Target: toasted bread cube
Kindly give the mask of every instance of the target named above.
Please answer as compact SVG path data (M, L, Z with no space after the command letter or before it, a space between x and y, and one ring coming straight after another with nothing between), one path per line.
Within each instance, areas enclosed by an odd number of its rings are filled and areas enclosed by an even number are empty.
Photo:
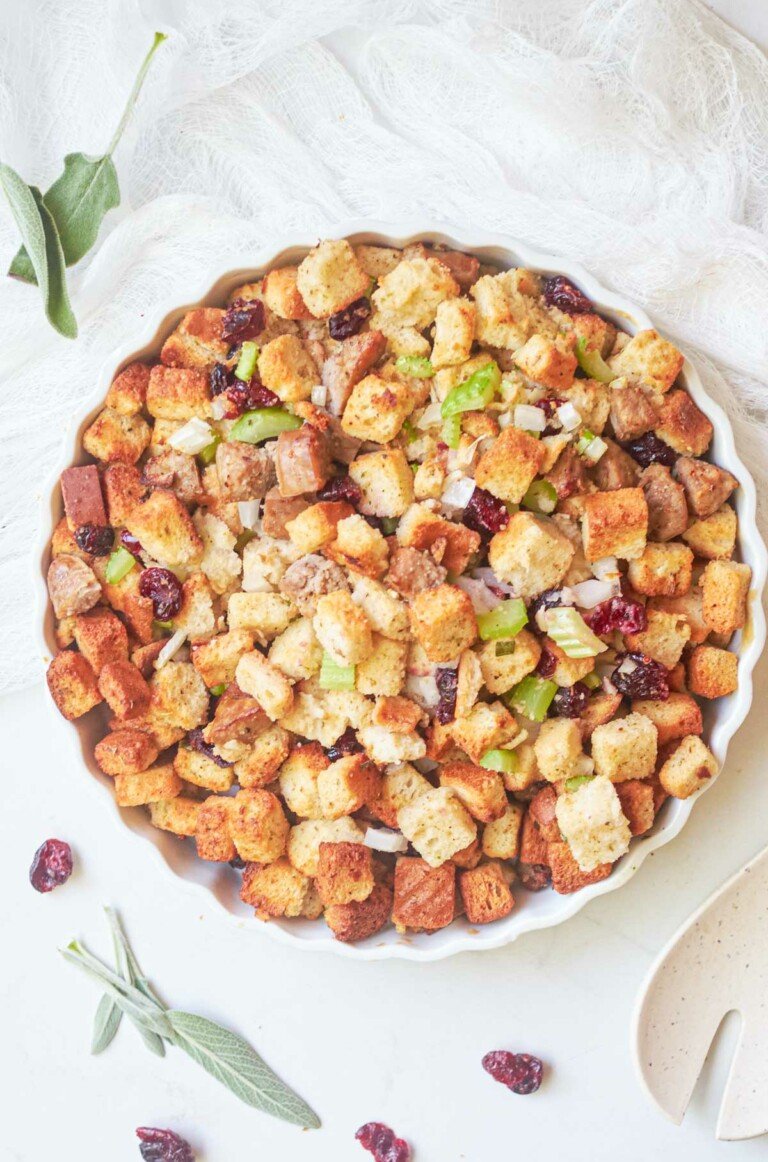
M227 617L230 630L247 630L262 641L272 640L285 631L291 621L298 616L298 612L289 599L281 594L254 592L252 593L232 593L229 599Z
M361 515L355 514L340 521L337 526L335 539L324 548L325 555L340 565L349 569L354 573L376 578L381 577L387 569L389 554L387 542L379 530L370 526Z
M546 639L546 651L554 660L556 666L549 676L559 687L569 687L580 681L594 669L594 658L569 658L555 642L550 639ZM514 644L517 645L517 637Z
M175 330L166 340L162 347L160 357L163 364L171 367L194 368L209 370L217 363L223 363L227 361L230 342L221 336L225 311L219 308L211 307L198 307L185 314Z
M616 784L615 788L618 795L622 811L629 823L631 835L636 836L644 834L652 827L655 817L654 794L653 787L650 782L637 780L629 780L622 783Z
M349 436L382 444L391 442L401 429L404 421L421 397L410 384L394 379L385 379L376 374L369 374L355 384L344 409L341 421L342 430Z
M514 651L511 653L497 654L497 641L492 640L483 644L478 651L484 685L491 694L504 694L535 669L540 659L542 650L538 639L531 633L522 629L514 639Z
M684 359L682 354L673 344L662 338L654 329L639 331L623 348L620 352L609 360L609 364L617 377L625 376L631 380L636 380L663 394L671 388L682 368Z
M567 390L573 383L577 362L576 356L572 350L563 349L563 345L535 333L514 354L515 363L526 376L539 383L554 390Z
M532 743L523 742L515 745L515 752L517 760L517 765L515 771L503 772L502 776L508 793L521 794L525 792L541 779L540 773L536 762L535 753Z
M322 818L335 819L354 814L370 800L375 800L380 791L381 781L378 772L365 754L356 753L339 759L320 771L317 777L317 790Z
M347 666L361 663L373 653L374 643L370 623L362 610L357 606L348 592L339 590L321 596L317 603L317 610L312 624L316 637L326 651L338 665Z
M413 802L400 808L397 814L398 827L426 862L432 867L439 867L469 845L476 838L477 828L471 816L453 791L446 787L440 787L426 792Z
M139 470L132 464L116 462L108 465L102 477L102 485L109 523L114 527L124 525L133 510L143 499L146 489L142 482Z
M158 489L150 495L147 500L135 507L126 521L126 527L140 542L143 548L156 560L167 566L193 565L200 561L203 553L203 545L186 508L173 493Z
M446 267L434 258L416 257L400 262L393 270L381 277L378 288L373 292L372 301L377 311L390 318L402 327L413 327L422 330L434 322L439 304L445 300L458 296L460 287Z
M402 690L406 680L406 669L409 645L405 642L392 641L378 634L373 634L373 649L370 656L356 666L356 688L362 695L395 696Z
M321 844L345 843L362 844L365 831L352 819L345 817L335 820L307 819L292 827L288 836L287 851L288 858L293 866L307 876L316 877L319 871L320 851Z
M457 868L466 869L476 868L482 859L482 848L479 840L477 837L473 842L464 849L453 856L451 861Z
M383 583L361 575L354 578L353 598L363 611L371 624L373 631L393 640L407 640L410 636L410 630L407 606L390 590Z
M455 887L456 867L451 863L446 863L441 867L430 866L425 860L402 856L397 861L395 868L392 919L399 932L407 929L435 931L451 923L455 914Z
M631 560L641 557L646 545L648 522L648 508L642 488L621 488L608 492L600 492L584 497L583 536L584 551L588 561L592 562L606 556L615 556L622 559Z
M682 534L683 539L698 557L712 560L731 558L735 548L738 524L735 510L728 505L724 505L710 516L693 522Z
M638 634L626 634L626 645L632 651L646 655L659 662L669 670L673 669L680 660L683 651L690 639L692 629L683 615L656 610L647 610L647 628Z
M224 796L211 795L202 802L197 816L195 837L198 858L214 862L227 862L236 858L238 853L231 835L231 826L235 811L235 799Z
M84 553L77 544L67 519L63 517L54 528L50 545L52 559L62 555L76 557L86 564L90 563L93 559L91 554Z
M426 753L426 742L415 732L408 735L393 732L380 726L368 725L358 731L358 740L373 761L379 764L410 762L424 757Z
M150 367L140 362L134 362L125 367L114 379L107 393L105 403L107 407L123 415L135 415L141 412L145 404L146 396L150 373Z
M325 920L337 939L346 943L352 943L368 938L382 929L389 919L392 905L392 893L384 884L376 884L370 895L364 901L356 901L343 905L332 905L325 909Z
M318 741L295 747L281 767L279 773L280 792L288 808L297 816L308 819L320 819L323 815L318 788L319 775L330 767L330 763Z
M710 629L703 617L703 602L701 588L694 587L687 593L678 597L655 597L650 599L646 607L649 613L653 610L660 610L677 615L684 618L690 629L689 645L697 645L704 641L709 634Z
M348 904L352 902L366 900L373 890L375 883L371 849L360 843L320 843L316 886L323 904L327 906Z
M413 474L403 451L395 447L359 456L349 465L349 475L360 487L363 496L358 506L360 513L384 517L400 517L414 500Z
M88 661L81 654L68 650L64 650L55 656L49 664L46 677L50 692L59 711L67 720L72 721L84 715L101 701L102 697L98 689L96 677Z
M668 794L680 799L688 798L701 788L704 783L718 773L718 763L711 751L695 734L683 738L677 747L667 759L659 771L659 780L663 788Z
M614 719L595 728L591 737L591 749L597 775L606 777L612 782L620 782L630 779L640 779L650 777L654 772L657 750L657 738L653 723L641 713L634 712L637 704L633 704L633 712L623 719Z
M319 670L322 662L323 650L314 632L311 620L307 618L301 618L291 624L273 641L269 651L269 660L290 678L296 681L310 678Z
M478 763L487 750L507 746L520 737L520 728L514 717L499 700L492 703L477 702L472 708L469 714L455 720L450 726L450 733L456 745L468 755L474 763Z
M519 503L541 468L545 453L542 442L516 427L506 427L488 450L481 457L476 467L475 478L478 486L487 490L500 499L508 502Z
M157 759L159 750L152 736L139 729L120 729L107 734L95 747L94 756L101 770L106 774L112 777L123 774L135 774L147 770Z
M372 814L388 827L395 830L398 826L397 813L401 808L413 802L426 792L433 789L429 781L408 763L403 763L388 768L382 776L379 792L376 798L369 801L367 805Z
M520 850L520 835L524 811L522 806L518 804L507 803L503 815L496 819L486 823L483 829L482 840L482 854L492 859L512 860L517 858Z
M279 725L274 725L265 731L256 738L248 754L235 762L234 771L235 777L240 786L246 788L257 788L267 786L274 781L281 766L290 753L291 740L288 732Z
M339 522L354 514L353 507L345 502L329 501L322 501L303 509L297 516L287 522L285 530L291 541L304 554L313 553L335 539Z
M152 824L159 829L173 833L181 837L193 837L196 832L198 814L202 805L200 802L182 795L171 799L153 802L148 805Z
M259 375L264 385L276 394L283 402L290 403L309 399L312 387L318 382L319 378L317 367L298 336L290 335L280 335L265 345L261 351L258 362Z
M747 602L751 580L751 570L748 565L729 561L713 560L707 564L699 582L702 593L702 607L704 620L713 632L718 634L729 635L746 624L747 614Z
M465 298L450 298L439 303L436 311L433 347L431 357L431 362L435 368L458 365L469 359L474 339L476 307L473 302Z
M489 550L489 564L498 577L512 585L516 593L523 597L534 596L546 589L558 586L567 572L575 553L574 546L552 521L548 522L525 512L518 512L511 517L506 528L492 537Z
M558 827L581 871L590 873L603 864L612 863L628 850L631 836L629 824L621 809L621 805L617 792L607 777L599 775L572 791L558 797L555 808ZM551 864L554 882L555 866Z
M495 861L483 864L473 869L462 871L459 876L459 888L467 919L472 924L484 924L498 920L509 914L514 906L514 898L499 864Z
M463 718L470 714L479 697L483 684L482 670L477 654L471 650L464 650L460 657L457 672L457 677L454 718Z
M113 713L119 718L126 719L145 714L149 707L151 696L150 687L138 668L125 658L106 663L102 668L98 680L99 691Z
M74 618L73 633L75 641L80 651L90 664L97 675L109 661L128 661L128 639L126 630L123 624L111 611L104 608L96 608L78 615Z
M182 791L182 783L175 771L172 763L166 763L148 769L142 772L121 774L115 777L115 793L117 805L126 807L144 805L159 801L172 799Z
M198 369L176 368L157 365L151 369L146 397L146 408L150 415L160 420L185 421L194 417L206 418L211 415L211 393L208 375L205 371Z
M206 576L200 572L191 574L182 584L182 607L173 620L175 629L183 631L191 642L210 638L215 631L216 623L213 606L214 594Z
M113 610L122 614L130 632L144 645L152 642L153 638L154 617L153 604L150 599L142 596L139 589L141 570L135 567L118 584L109 584L104 579L104 563L108 558L97 558L94 564L98 574L104 596Z
M235 679L241 690L255 698L272 721L276 721L289 711L293 704L293 692L292 685L282 672L259 651L255 650L240 657L236 668Z
M269 271L263 280L261 289L263 300L268 308L280 319L289 320L309 319L313 316L302 297L298 288L298 266L289 266Z
M460 524L447 520L433 512L428 505L414 503L406 511L398 524L397 537L399 545L418 550L429 550L433 571L435 559L439 559L444 568L457 575L465 571L471 556L480 548L480 535Z
M693 650L689 656L687 670L689 687L692 693L710 699L727 695L734 692L738 687L738 658L734 653L708 645L700 645Z
M229 790L235 780L234 768L229 766L225 767L219 765L205 754L186 747L179 747L173 760L173 766L178 777L186 783L215 792L224 793Z
M290 826L279 799L272 793L263 789L241 789L233 799L234 809L231 824L231 834L240 857L248 862L271 863L285 853Z
M628 717L635 718L637 714L648 718L656 730L659 749L669 742L693 734L700 735L703 731L702 713L698 704L689 694L672 692L666 700L639 699L632 702L632 714ZM637 770L636 777L645 777Z
M354 247L355 257L368 276L377 281L396 267L402 259L403 251L394 248L376 245L359 245Z
M230 629L228 633L220 634L194 646L191 653L192 663L209 689L219 685L226 685L234 680L237 665L241 657L253 650L253 636L250 631L243 629Z
M443 584L435 588L417 593L410 604L410 619L412 632L431 662L444 662L450 660L473 644L477 637L477 620L472 602L467 593L455 586Z
M385 339L388 347L395 357L403 356L415 356L428 357L430 352L430 344L423 334L414 327L401 326L394 317L375 312L370 316L369 323L371 330L381 334Z
M592 884L603 881L610 875L613 865L607 862L598 865L588 872L582 870L573 855L567 842L554 842L547 845L547 857L552 888L559 894L570 894Z
M440 770L440 785L453 791L457 797L475 819L485 823L501 818L507 808L507 798L502 778L498 773L474 764L465 762L448 762Z
M582 772L584 756L582 749L582 737L577 720L566 718L552 718L544 721L534 744L534 750L538 767L542 777L552 783Z
M83 434L82 445L86 452L103 462L120 461L133 464L137 461L150 443L150 429L145 420L139 415L125 415L106 407L96 418Z
M638 559L630 561L628 575L630 583L637 593L649 596L659 596L674 597L687 593L691 586L693 561L693 553L687 546L677 542L666 542L660 543L648 542Z
M655 434L681 455L690 456L701 456L707 451L713 435L713 424L697 406L686 391L677 389L669 392L659 409L659 417L654 427Z
M292 866L286 857L282 857L268 865L249 863L243 872L240 896L244 902L254 907L257 915L264 920L273 917L297 917L302 915L311 885L310 879Z
M682 456L675 463L675 474L684 488L690 510L699 518L709 517L723 505L738 485L737 479L729 472L714 465L698 459Z
M153 705L169 722L186 730L191 730L206 722L209 709L209 695L204 683L195 668L188 662L168 661L150 680Z
M527 811L523 819L520 842L520 850L518 862L518 869L522 885L528 890L539 891L549 885L551 876L548 860L548 845L541 833L537 823Z
M484 275L471 287L470 292L476 303L476 321L475 330L478 341L491 347L519 349L535 331L548 335L556 335L557 327L544 310L539 307L533 296L538 295L540 286L530 272L519 268L505 271L496 275Z
M530 799L528 810L530 816L537 824L540 832L546 842L556 841L562 838L556 816L556 807L558 795L558 791L554 785L550 784L545 786Z
M370 278L359 262L350 244L344 239L322 241L306 255L298 267L297 286L302 298L313 315L319 319L336 313L364 295L370 287Z

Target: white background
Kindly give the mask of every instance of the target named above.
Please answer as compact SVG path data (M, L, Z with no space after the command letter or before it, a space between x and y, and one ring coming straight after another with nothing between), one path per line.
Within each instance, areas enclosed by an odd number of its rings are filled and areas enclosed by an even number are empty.
M344 1162L367 1157L353 1139L355 1128L368 1119L384 1120L412 1142L418 1162L489 1162L506 1157L637 1162L663 1153L682 1162L746 1161L767 1155L766 1139L740 1144L715 1143L713 1127L738 1022L732 1019L696 1093L682 1128L672 1127L649 1105L634 1075L629 1039L630 1015L648 965L674 930L709 893L764 845L768 790L764 769L765 734L762 719L768 664L756 673L756 708L733 745L724 775L698 804L682 837L650 858L622 892L597 900L564 927L526 937L508 949L421 966L404 963L363 964L290 950L272 942L257 921L241 930L162 872L131 833L114 825L109 805L88 791L74 758L60 753L53 739L42 687L6 698L0 708L3 769L0 924L4 935L0 1084L5 1099L0 1134L0 1158L22 1162L128 1162L139 1157L133 1131L138 1124L171 1125L193 1142L200 1162ZM119 905L141 962L167 1002L215 1017L246 1035L271 1063L321 1113L323 1130L303 1133L245 1108L173 1049L162 1062L147 1054L127 1024L103 1058L89 1057L90 1022L98 996L90 982L60 960L55 948L77 934L98 952L108 951L99 905ZM492 1082L479 1067L484 1052L502 1047L539 1054L549 1065L546 1083L536 1095L520 1099ZM70 839L78 869L67 887L44 898L32 892L26 876L32 852L48 834ZM712 6L767 48L768 10L756 0L721 0Z

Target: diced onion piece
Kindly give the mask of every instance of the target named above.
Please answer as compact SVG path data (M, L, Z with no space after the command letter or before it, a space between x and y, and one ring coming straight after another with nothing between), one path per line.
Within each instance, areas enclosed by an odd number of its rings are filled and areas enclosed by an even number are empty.
M502 430L514 424L514 419L511 412L505 412L497 416L497 421L501 430Z
M546 633L563 651L569 658L584 658L597 656L608 648L590 629L579 612L574 607L557 607L546 610L546 615L543 619Z
M477 619L479 637L484 641L499 639L509 639L515 637L528 622L528 616L524 601L520 598L512 598L499 603L492 611L479 615Z
M227 410L227 400L222 394L214 398L211 405L211 412L214 420L220 420L224 418Z
M326 405L327 397L327 387L323 384L318 384L312 387L310 396L312 404L323 409Z
M214 439L215 433L206 422L197 417L193 417L169 437L168 443L175 450L191 455L196 455L209 446Z
M581 425L582 421L581 415L575 407L570 401L567 401L556 408L556 413L564 430L569 431L573 431Z
M618 562L616 557L611 556L597 559L591 566L594 576L600 580L612 580L614 576L618 576L619 572Z
M547 418L543 409L527 404L517 404L514 409L514 427L531 432L543 432L547 424Z
M324 652L319 675L319 684L322 689L337 691L342 690L353 690L355 686L355 665L344 666L337 664L330 655Z
M182 630L177 630L167 641L159 653L155 662L155 669L159 670L169 661L170 661L186 641L187 633Z
M486 614L500 605L503 599L496 595L482 580L461 576L456 579L455 585L469 595L477 615Z
M598 462L608 449L607 443L600 436L595 436L589 443L583 453L586 459L594 463Z
M421 416L415 422L415 427L421 430L426 430L439 424L442 422L441 407L440 402L431 402L424 410Z
M620 664L617 672L623 675L631 675L637 668L637 664L631 657L626 656Z
M408 841L401 833L385 828L376 828L368 827L364 836L363 843L373 850L390 853L398 853L408 850Z
M576 605L582 608L591 609L605 601L620 595L621 591L620 581L616 580L588 580L572 585L572 591Z
M440 700L440 695L434 674L423 675L413 674L406 677L405 694L423 708L428 709L436 706Z
M499 579L490 567L478 567L472 571L471 576L482 581L493 590L497 590L513 597L517 595L513 587L507 583Z
M256 499L250 499L250 500L238 502L238 511L241 522L244 528L252 530L256 529L259 520L260 506L260 500Z
M445 507L453 509L464 509L468 503L475 489L475 481L469 477L459 474L457 478L450 481L445 488L441 496L441 502Z

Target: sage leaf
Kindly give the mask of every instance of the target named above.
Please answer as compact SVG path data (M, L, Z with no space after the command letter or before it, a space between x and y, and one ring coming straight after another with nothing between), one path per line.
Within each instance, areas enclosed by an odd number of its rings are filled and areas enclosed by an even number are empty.
M117 172L112 159L112 155L132 114L154 53L166 38L166 34L156 33L153 43L142 64L114 135L105 154L95 157L81 152L69 153L64 160L64 170L45 194L44 201L54 220L58 230L66 266L71 266L80 260L95 244L104 216L121 203ZM36 265L30 260L26 240L12 261L8 274L29 283L39 282Z
M243 1038L206 1018L182 1011L169 1009L166 1015L174 1035L173 1042L244 1102L259 1110L303 1127L318 1128L321 1121L308 1105L278 1077Z
M109 1046L117 1032L122 1018L122 1011L116 1002L109 996L105 994L100 1001L95 1012L91 1051L93 1055L100 1054Z
M24 246L42 294L47 317L56 330L66 337L75 338L77 334L77 325L69 300L66 284L63 252L56 225L37 188L27 185L14 169L0 162L0 182L23 240Z
M107 994L117 1001L123 1011L139 1024L162 1036L170 1039L172 1031L161 1008L115 974L80 946L76 941L72 941L66 948L59 950L65 959L75 964L99 983Z
M128 943L117 915L111 907L105 907L105 911L113 938L116 968L121 977L156 1004L162 1005L152 991L146 979L142 977L138 964ZM150 1051L161 1057L165 1057L165 1045L161 1036L134 1021L135 1026Z

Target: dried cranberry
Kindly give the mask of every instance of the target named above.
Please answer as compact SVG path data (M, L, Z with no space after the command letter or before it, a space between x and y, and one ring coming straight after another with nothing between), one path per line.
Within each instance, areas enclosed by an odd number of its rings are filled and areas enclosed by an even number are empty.
M154 616L159 621L167 621L173 618L181 609L183 597L181 584L177 578L170 570L159 567L153 567L144 570L140 576L139 589L141 596L152 599Z
M525 889L532 891L540 891L548 887L551 882L551 870L548 865L542 864L519 862L518 871L520 882Z
M227 388L224 394L227 404L224 414L224 418L233 419L252 409L274 407L280 404L280 398L261 383L256 375L248 383L235 379Z
M365 1124L357 1130L355 1137L374 1157L377 1162L409 1162L411 1155L410 1147L403 1139L397 1138L392 1130L382 1123L372 1122Z
M189 731L187 737L187 744L189 748L203 754L210 759L217 765L221 767L228 767L232 765L215 752L212 745L206 742L203 736L203 731L200 726Z
M67 842L53 838L45 841L36 851L30 869L29 875L30 881L35 890L41 893L47 893L66 882L73 870L73 862L71 848Z
M435 717L439 723L444 724L454 720L458 681L458 669L444 667L436 671L435 678L440 697L435 713Z
M109 525L101 526L90 523L86 523L78 527L74 533L74 538L78 546L82 551L97 557L107 556L112 550L114 538L114 529Z
M229 385L230 379L229 369L223 363L216 363L211 370L209 374L209 383L212 396L215 397L225 391Z
M334 762L341 758L351 754L361 752L362 748L352 727L348 727L327 751L327 756L330 761Z
M617 665L611 675L611 681L619 692L631 698L645 698L657 700L665 700L669 697L670 691L667 670L661 663L643 654L629 652L617 656Z
M345 501L356 507L363 496L359 485L347 475L342 475L330 479L317 493L318 499L324 501Z
M573 315L585 313L592 313L594 309L592 302L564 276L556 275L545 279L543 285L543 296L547 306L558 308L565 313Z
M264 304L259 299L247 300L240 298L234 300L224 315L222 326L222 335L223 339L251 340L257 338L264 328L266 319Z
M557 660L554 654L544 646L538 663L536 667L536 672L540 677L548 679L554 674L557 664Z
M644 468L655 462L670 467L677 461L679 454L653 432L649 432L634 441L623 444L624 449Z
M589 688L581 682L576 682L571 686L558 689L551 704L550 711L552 715L568 718L576 718L585 712L589 699Z
M647 627L647 616L645 608L639 601L623 596L616 596L595 606L592 610L584 613L584 619L595 634L602 637L613 631L618 631L623 634L631 634L643 632Z
M243 870L246 865L245 861L239 856L237 856L232 859L228 861L230 866L235 870Z
M544 411L548 423L542 433L543 436L552 435L562 430L562 426L558 421L555 425L550 423L554 416L557 408L563 404L565 400L558 398L551 398L547 397L536 401L534 405Z
M531 601L528 606L528 614L530 623L535 623L536 616L543 610L555 607L562 605L562 591L558 589L546 589Z
M127 530L123 529L120 534L120 543L135 559L141 563L141 555L143 551L142 547L139 541L131 534Z
M544 1065L540 1059L524 1053L517 1054L503 1050L488 1052L482 1059L482 1066L494 1079L505 1085L516 1094L525 1095L535 1092L541 1084Z
M135 1131L141 1143L140 1148L141 1157L145 1162L194 1162L194 1155L191 1147L188 1142L169 1129L141 1127Z
M330 337L336 340L343 340L357 333L370 315L372 310L370 301L365 297L361 297L345 308L330 316L328 323Z
M492 536L505 528L509 521L509 513L505 504L491 493L476 486L464 510L462 520L465 526L479 533L485 538Z

